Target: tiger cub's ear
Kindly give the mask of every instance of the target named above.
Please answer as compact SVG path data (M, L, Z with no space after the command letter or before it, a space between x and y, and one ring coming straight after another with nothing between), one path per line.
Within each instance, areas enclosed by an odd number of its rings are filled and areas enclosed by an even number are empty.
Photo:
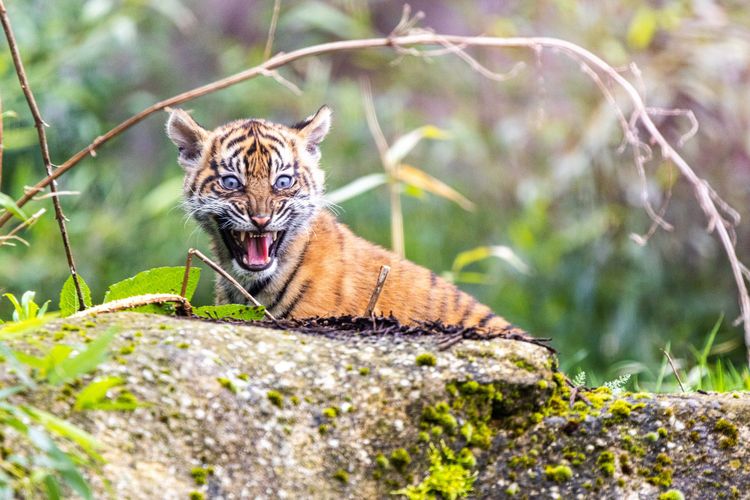
M180 109L177 109L172 111L166 125L167 135L178 148L178 163L185 169L189 169L197 167L208 133L186 112Z
M298 135L304 139L306 143L306 150L317 160L320 156L319 145L328 133L330 129L332 112L328 106L324 105L318 111L301 122L292 127L298 131Z

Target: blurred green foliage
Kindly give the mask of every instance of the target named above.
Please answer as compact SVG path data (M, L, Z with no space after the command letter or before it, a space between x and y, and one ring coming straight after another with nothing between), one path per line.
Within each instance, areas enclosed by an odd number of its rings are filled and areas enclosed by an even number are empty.
M389 142L418 127L431 124L448 132L450 139L420 144L405 160L463 193L478 208L470 214L451 202L418 190L406 190L403 202L407 257L436 271L478 278L462 286L528 332L553 338L564 368L579 367L609 380L624 370L658 373L664 346L671 342L674 357L687 360L720 315L738 316L735 286L719 245L705 230L705 220L688 187L670 165L654 160L648 164L648 193L657 208L670 187L674 193L666 218L676 226L673 233L657 232L646 247L636 246L629 234L646 232L650 223L641 206L641 186L629 152L617 152L622 137L613 109L575 63L552 51L478 50L471 53L494 71L506 71L522 60L526 67L503 84L485 79L455 57L400 58L388 50L380 49L302 60L280 71L304 91L299 97L270 79L256 79L185 104L207 128L246 115L293 123L327 102L335 111L334 129L322 146L330 191L383 169L364 117L360 77L371 80L378 117ZM47 123L53 160L60 163L117 123L158 100L261 62L273 6L272 1L216 0L29 0L8 5L28 74ZM750 174L749 109L750 16L744 2L645 1L457 2L421 0L411 4L427 13L423 24L444 33L557 36L582 45L619 68L635 61L641 72L625 74L642 88L650 106L694 109L702 129L681 149L694 168L746 217ZM83 193L63 199L80 273L87 277L95 304L101 300L106 285L147 268L182 264L188 246L206 249L206 240L180 209L181 173L163 129L164 116L159 113L120 136L61 179L61 188ZM314 43L387 34L400 18L401 2L283 0L273 51L288 51ZM0 248L0 292L35 290L41 302L54 297L66 278L67 268L50 209L43 219L22 235L31 245ZM44 174L31 121L6 50L0 56L3 109L16 112L5 116L5 159L1 191L16 197ZM389 204L386 190L375 190L341 203L340 218L365 238L389 246ZM742 360L741 332L727 320L717 334L718 353ZM673 141L691 127L683 117L659 116L655 118ZM468 260L476 247L499 248L512 258ZM738 230L738 253L748 262L749 233L745 225ZM206 280L198 289L194 303L210 303L212 291ZM27 206L28 214L50 203L47 199ZM0 317L9 317L10 303L1 302Z

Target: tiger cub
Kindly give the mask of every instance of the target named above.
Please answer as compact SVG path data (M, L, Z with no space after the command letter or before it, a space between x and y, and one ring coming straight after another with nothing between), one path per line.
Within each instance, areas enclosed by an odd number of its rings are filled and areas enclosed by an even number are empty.
M173 110L167 122L167 134L178 148L178 162L185 171L184 187L185 207L211 238L213 251L221 266L234 277L277 318L300 318L318 316L363 315L382 264L391 268L374 313L392 315L405 324L438 319L446 324L481 327L489 331L510 328L507 321L473 298L431 272L355 235L326 209L324 194L324 172L319 166L320 144L330 129L331 111L324 105L319 111L296 125L286 126L259 119L238 120L209 131L201 127L183 110ZM246 303L241 293L220 276L216 284L216 303Z

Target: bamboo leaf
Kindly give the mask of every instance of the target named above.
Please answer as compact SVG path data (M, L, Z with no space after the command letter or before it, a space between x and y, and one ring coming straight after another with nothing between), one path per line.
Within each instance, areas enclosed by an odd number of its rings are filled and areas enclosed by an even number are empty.
M476 207L475 204L447 184L417 168L407 164L401 164L397 172L397 177L400 181L454 202L466 211L474 211Z
M431 125L427 125L418 128L398 138L388 150L385 156L386 163L389 165L397 165L411 152L422 139L444 140L450 137L448 133L438 128Z
M510 247L499 245L495 246L481 246L459 253L454 260L451 272L455 275L459 274L462 270L469 265L491 257L497 258L505 262L518 271L524 274L530 274L530 268Z
M4 193L0 193L0 207L6 210L12 214L16 217L24 221L28 220L28 215L19 207L16 204L14 199Z
M353 198L382 185L387 182L386 174L378 173L365 175L326 195L327 200L332 203L338 204Z

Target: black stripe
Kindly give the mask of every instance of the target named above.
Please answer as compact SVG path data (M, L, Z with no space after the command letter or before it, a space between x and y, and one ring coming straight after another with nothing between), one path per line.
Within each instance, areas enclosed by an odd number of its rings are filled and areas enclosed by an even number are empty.
M281 304L285 298L288 287L292 282L296 276L304 260L309 243L309 239L305 244L295 268L285 282L278 293L274 301L266 307L270 310L274 309L277 305Z
M453 289L454 294L453 308L453 312L458 312L460 303L462 297L462 293L456 289Z
M466 309L463 313L461 318L459 322L460 325L463 325L464 323L468 318L471 313L474 309L477 303L476 298L475 300L472 296L471 299L468 304L467 303Z
M247 147L246 155L249 156L254 155L257 150L257 140L256 138L248 148Z
M257 296L265 287L269 283L270 277L265 279L256 281L251 287L247 289L248 293L253 296Z
M233 147L239 144L245 140L246 140L246 136L243 134L236 137L224 145L225 150L229 150ZM233 155L236 154L236 151L231 154Z
M213 175L208 175L201 180L199 185L197 187L196 191L198 192L202 192L204 188L208 183L216 180L217 176Z
M298 293L291 302L285 309L283 312L277 313L277 317L283 318L292 313L294 309L302 298L306 293L311 283L311 280L308 280L303 283Z
M485 315L479 322L478 325L479 327L483 327L492 319L496 317L496 314L490 311L490 312Z

